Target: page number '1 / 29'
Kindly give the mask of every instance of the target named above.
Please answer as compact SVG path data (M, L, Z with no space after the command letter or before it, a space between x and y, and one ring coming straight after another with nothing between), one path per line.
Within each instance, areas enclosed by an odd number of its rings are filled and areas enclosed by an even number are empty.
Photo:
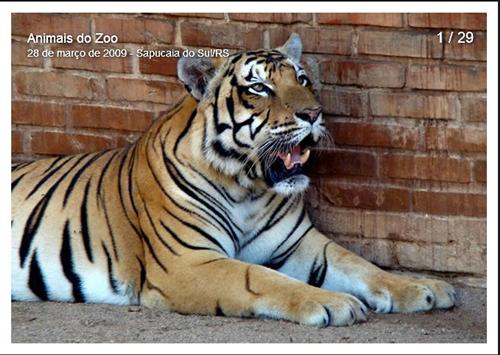
M442 31L437 34L440 43L443 43L443 41L447 41L447 43L451 43L455 41L460 44L468 44L473 43L474 39L474 33L470 31L464 32L466 31L461 31L457 32L451 31L445 35Z

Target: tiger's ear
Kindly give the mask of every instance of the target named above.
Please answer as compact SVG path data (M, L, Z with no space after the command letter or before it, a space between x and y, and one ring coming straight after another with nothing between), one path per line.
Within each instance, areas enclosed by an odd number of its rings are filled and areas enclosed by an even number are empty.
M216 67L214 62L210 58L204 57L182 57L178 59L177 67L178 77L184 84L193 97L199 101L202 99L207 89L208 83L214 76L216 72Z
M296 33L292 33L286 43L282 46L276 49L285 54L298 63L299 63L301 58L303 47L302 42L300 36Z

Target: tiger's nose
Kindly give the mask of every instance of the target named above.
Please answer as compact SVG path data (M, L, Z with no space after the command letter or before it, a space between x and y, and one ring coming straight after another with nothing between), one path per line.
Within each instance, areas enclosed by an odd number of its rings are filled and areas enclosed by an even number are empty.
M312 124L316 121L321 113L321 107L317 107L315 108L308 108L300 112L297 112L296 115L299 118L308 122Z

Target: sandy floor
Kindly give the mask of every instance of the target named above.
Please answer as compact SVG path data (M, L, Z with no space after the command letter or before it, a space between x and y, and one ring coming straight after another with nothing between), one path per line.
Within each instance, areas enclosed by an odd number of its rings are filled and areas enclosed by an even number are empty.
M264 319L248 319L202 316L187 316L139 307L101 305L12 302L12 343L28 343L37 342L44 343L67 342L81 343L114 342L191 342L195 343L210 342L315 342L354 342L358 343L369 342L385 343L402 342L486 342L486 289L457 286L458 306L450 311L435 311L426 313L407 315L398 314L380 315L371 313L368 322L349 327L337 328L330 327L321 329L299 325L283 321Z

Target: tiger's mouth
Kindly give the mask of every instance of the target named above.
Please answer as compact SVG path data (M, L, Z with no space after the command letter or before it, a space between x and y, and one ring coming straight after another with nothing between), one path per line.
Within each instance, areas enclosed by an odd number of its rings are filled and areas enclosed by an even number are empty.
M278 153L276 158L266 171L266 179L269 185L273 186L278 183L302 174L302 167L308 160L310 156L310 149L315 143L312 138L312 135L309 135L298 144L293 146L286 150Z

